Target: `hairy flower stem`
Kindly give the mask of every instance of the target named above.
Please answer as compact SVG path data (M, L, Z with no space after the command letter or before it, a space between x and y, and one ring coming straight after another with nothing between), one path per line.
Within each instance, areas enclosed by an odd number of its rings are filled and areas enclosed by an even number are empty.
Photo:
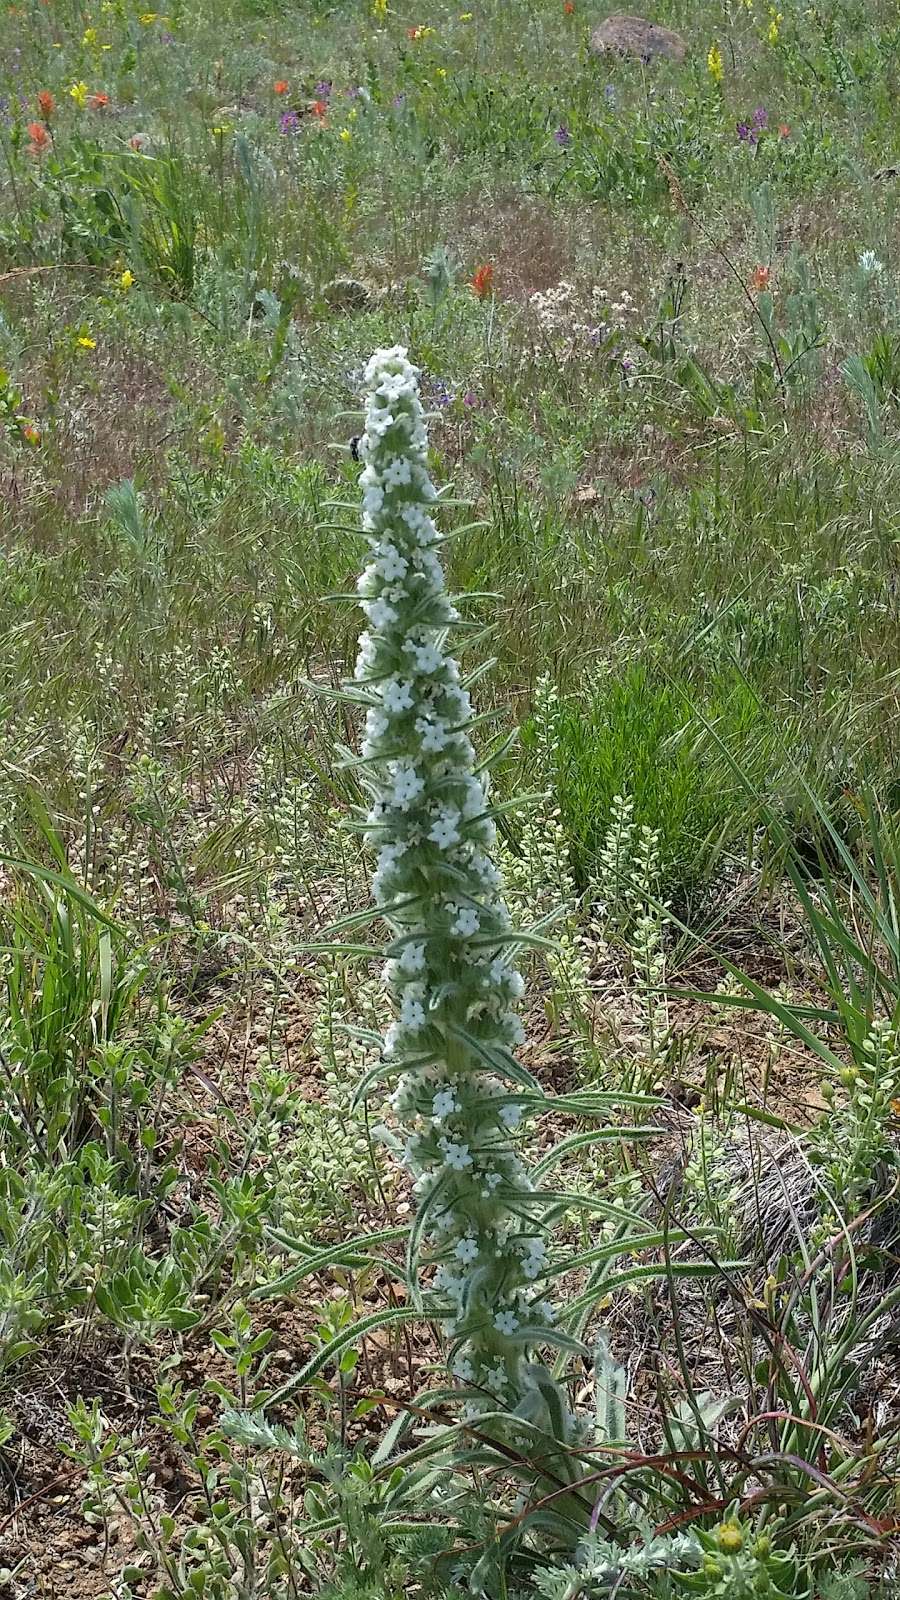
M513 1008L525 987L512 959L518 939L500 893L500 876L489 855L496 841L486 779L477 767L470 737L473 709L456 661L444 651L449 629L459 621L437 553L442 541L432 514L440 500L427 471L427 443L416 370L401 347L376 352L366 369L367 419L359 447L364 527L372 552L357 588L370 628L361 636L354 688L369 708L358 770L373 800L365 822L366 839L378 856L372 892L392 935L384 977L397 1009L382 1050L399 1075L391 1104L409 1134L402 1159L413 1175L418 1209L412 1259L428 1309L443 1321L452 1373L467 1388L469 1412L517 1402L529 1346L551 1338L552 1307L538 1298L537 1282L545 1275L545 1204L520 1159L511 1133L540 1098L540 1088L511 1053L524 1034Z

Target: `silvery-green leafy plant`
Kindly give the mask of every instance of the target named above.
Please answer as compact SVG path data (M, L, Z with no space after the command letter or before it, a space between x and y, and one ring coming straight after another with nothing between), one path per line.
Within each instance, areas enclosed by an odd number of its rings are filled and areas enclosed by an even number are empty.
M428 474L426 434L415 369L401 346L376 352L366 368L367 414L358 452L362 461L363 523L371 554L357 588L369 626L360 639L354 692L368 706L358 774L372 798L364 834L377 859L372 892L392 935L384 977L397 1009L382 1052L398 1073L392 1108L408 1135L401 1158L412 1174L418 1207L410 1265L426 1267L428 1307L440 1317L450 1344L452 1373L470 1392L469 1411L509 1404L519 1394L529 1346L553 1340L554 1311L537 1286L545 1270L546 1203L520 1159L513 1132L540 1097L539 1087L512 1054L524 1035L515 1007L525 987L513 959L523 936L512 928L491 854L496 836L485 768L477 764L470 733L475 720L470 694L447 647L448 631L461 620L446 590L435 515L441 499Z

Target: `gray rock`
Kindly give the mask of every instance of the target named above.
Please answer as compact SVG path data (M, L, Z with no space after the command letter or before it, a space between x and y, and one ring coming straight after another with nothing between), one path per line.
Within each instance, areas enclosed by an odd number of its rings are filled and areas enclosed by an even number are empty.
M349 277L341 277L333 280L324 287L324 297L329 307L335 310L358 311L367 309L373 304L373 294L369 287L360 281Z
M590 42L592 51L600 56L613 54L636 58L647 64L661 58L680 63L684 61L688 51L687 44L680 35L668 28L637 16L616 13L610 16L593 31Z

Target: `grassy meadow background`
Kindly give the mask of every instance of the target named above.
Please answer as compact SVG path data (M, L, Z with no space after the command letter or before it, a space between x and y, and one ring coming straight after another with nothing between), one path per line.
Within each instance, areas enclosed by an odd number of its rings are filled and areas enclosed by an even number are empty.
M0 1590L13 1596L373 1596L432 1592L374 1537L387 1491L296 1466L277 1478L282 1503L328 1520L323 1475L357 1535L305 1534L289 1559L263 1520L248 1453L215 1430L219 1411L285 1379L349 1320L401 1291L376 1271L329 1274L265 1295L293 1259L284 1239L327 1242L358 1225L403 1223L410 1200L349 1103L366 1051L340 1024L384 1025L376 968L350 956L316 960L301 947L368 894L356 836L338 827L359 795L333 744L356 736L344 708L312 692L352 671L360 615L327 598L353 589L361 555L352 502L361 371L374 348L401 342L422 369L434 477L462 500L447 553L453 585L476 594L479 709L496 713L487 732L521 729L497 776L500 796L540 789L535 826L510 816L502 844L517 906L566 901L564 956L533 965L527 1058L554 1083L599 1082L668 1093L682 1120L737 1099L807 1130L822 1113L821 1065L772 1018L647 997L662 984L714 992L730 959L775 992L822 1004L822 970L803 897L839 922L840 883L877 837L888 888L900 783L900 328L898 324L900 22L895 5L663 0L653 15L686 39L684 64L598 57L588 42L605 11L585 0L351 0L175 5L158 14L130 4L17 0L0 15L0 831L3 856L0 1094ZM310 1440L328 1461L383 1417L369 1394L409 1395L436 1355L427 1334L366 1343L307 1403ZM617 901L613 842L621 794L654 840L643 880L652 938ZM888 1468L869 1513L886 1545L895 1535ZM872 962L894 929L892 908L871 938L847 917ZM872 988L892 1013L899 967L886 959ZM632 1196L638 1180L627 1166L588 1174ZM867 1009L849 977L850 1041ZM896 1433L894 1401L869 1426Z

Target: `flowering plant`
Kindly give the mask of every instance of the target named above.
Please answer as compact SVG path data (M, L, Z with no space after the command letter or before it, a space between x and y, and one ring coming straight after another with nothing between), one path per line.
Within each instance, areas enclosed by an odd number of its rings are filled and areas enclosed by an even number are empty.
M358 773L372 796L364 833L377 858L373 895L392 934L384 976L398 1011L384 1041L383 1056L400 1074L392 1105L409 1135L401 1158L412 1172L419 1210L410 1248L414 1271L421 1238L430 1236L428 1304L443 1320L454 1376L471 1389L470 1410L494 1407L519 1392L527 1346L553 1339L553 1310L537 1286L545 1271L544 1223L547 1206L519 1157L512 1135L529 1107L540 1100L540 1088L511 1053L524 1034L514 1008L525 987L512 957L525 936L513 930L490 853L496 836L485 770L477 765L470 734L474 719L470 695L446 646L448 630L460 622L437 555L442 540L433 516L441 499L428 474L426 434L415 369L401 347L377 351L366 368L367 409L358 451L362 463L363 523L371 554L357 588L370 627L361 637L354 692L368 707Z
M484 263L476 268L471 281L471 286L476 298L483 300L487 299L493 294L493 285L494 271L492 263Z

